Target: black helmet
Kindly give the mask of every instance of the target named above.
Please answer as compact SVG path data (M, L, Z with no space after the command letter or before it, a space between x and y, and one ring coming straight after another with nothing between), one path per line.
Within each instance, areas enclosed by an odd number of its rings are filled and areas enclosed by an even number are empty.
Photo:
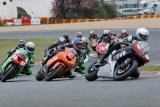
M20 48L24 48L25 46L25 41L21 39L20 41L19 39L18 46Z
M66 33L62 36L66 39L69 39L69 35Z

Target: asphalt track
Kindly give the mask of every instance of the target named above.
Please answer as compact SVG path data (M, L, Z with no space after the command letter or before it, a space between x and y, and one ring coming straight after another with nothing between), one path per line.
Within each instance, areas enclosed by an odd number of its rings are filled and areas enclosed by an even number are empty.
M140 79L136 80L129 79L125 81L117 82L119 81L114 81L107 79L100 79L94 82L89 82L85 80L83 76L77 76L74 80L66 79L59 79L48 82L43 81L41 82L37 82L34 77L40 66L36 66L33 70L33 75L27 77L22 75L15 79L9 81L5 83L0 83L0 107L160 107L160 87L159 83L160 79L160 75L155 75L141 76ZM7 39L33 38L46 37L50 38L54 38L56 37L51 35L58 35L59 33L63 34L65 32L73 34L77 31L41 31L37 32L29 32L17 33L19 32L11 33L0 33L0 38ZM159 29L150 29L151 34L149 42L151 49L151 64L159 64L159 55L160 49L158 49L159 45ZM89 31L83 31L86 35ZM130 29L131 33L135 29ZM99 34L100 32L102 30L99 30ZM119 30L114 30L117 31Z

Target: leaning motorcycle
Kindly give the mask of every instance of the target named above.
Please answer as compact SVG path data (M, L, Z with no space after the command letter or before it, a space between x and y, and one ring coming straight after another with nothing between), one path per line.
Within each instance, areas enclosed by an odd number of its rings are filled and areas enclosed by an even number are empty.
M1 72L1 82L5 82L7 80L12 79L18 76L18 74L22 71L23 71L24 68L27 64L29 60L28 59L26 56L26 51L24 49L20 49L18 50L10 57L5 61L10 60L8 61L10 62L6 65L4 65L5 62L2 64L2 67L4 67L4 71Z
M96 67L95 63L93 63L90 67L88 71L88 74L84 77L89 81L93 81L101 77L104 78L111 78L115 80L120 81L127 79L128 77L139 78L140 72L136 69L141 66L142 66L146 63L149 62L150 59L148 55L149 48L147 43L140 41L142 42L132 43L134 44L125 43L121 44L123 45L123 48L121 48L118 50L113 51L110 55L108 60L105 59L101 67Z
M76 66L75 64L76 58L76 54L74 54L77 52L72 48L68 48L66 47L64 51L59 52L47 61L47 63L43 66L41 68L37 74L36 76L36 80L41 81L45 79L47 81L51 81L53 79L60 78L67 75L71 69L72 69ZM76 52L74 53L72 52Z

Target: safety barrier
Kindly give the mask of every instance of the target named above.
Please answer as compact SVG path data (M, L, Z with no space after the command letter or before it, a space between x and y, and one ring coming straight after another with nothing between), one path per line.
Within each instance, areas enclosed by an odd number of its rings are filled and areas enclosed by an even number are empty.
M120 17L109 19L100 19L102 18L96 19L84 19L86 18L82 19L84 18L80 19L57 19L50 17L49 18L45 17L33 19L26 18L20 19L6 19L2 21L1 19L1 24L3 21L4 25L12 26L10 25L33 25L48 24L54 24L67 23L71 23L86 22L92 22L99 21L114 20L119 20L134 19L145 19L156 18L160 18L160 15L151 14L147 15L145 13L145 15L129 16L124 17Z

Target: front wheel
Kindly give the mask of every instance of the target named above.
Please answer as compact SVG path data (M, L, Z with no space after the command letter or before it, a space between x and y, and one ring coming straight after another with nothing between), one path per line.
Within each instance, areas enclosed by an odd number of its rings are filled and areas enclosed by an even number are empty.
M89 81L96 81L94 80L98 79L97 72L99 71L94 71L85 75L85 79Z
M5 82L6 80L14 78L15 74L14 70L15 72L15 68L12 64L10 65L6 68L6 73L2 73L1 76L1 82Z
M136 71L132 73L130 77L137 79L140 77L140 71L136 70Z
M63 65L60 64L57 68L53 69L52 71L48 73L45 79L47 81L51 81L53 79L57 78L58 73L63 70Z
M113 75L114 80L119 81L121 81L127 79L132 73L132 72L136 71L136 70L138 66L138 62L129 58L126 59L122 61L118 62L114 72Z
M36 77L35 77L37 81L42 81L45 77L45 75L46 77L45 72L41 71L43 70L41 68L36 75Z

